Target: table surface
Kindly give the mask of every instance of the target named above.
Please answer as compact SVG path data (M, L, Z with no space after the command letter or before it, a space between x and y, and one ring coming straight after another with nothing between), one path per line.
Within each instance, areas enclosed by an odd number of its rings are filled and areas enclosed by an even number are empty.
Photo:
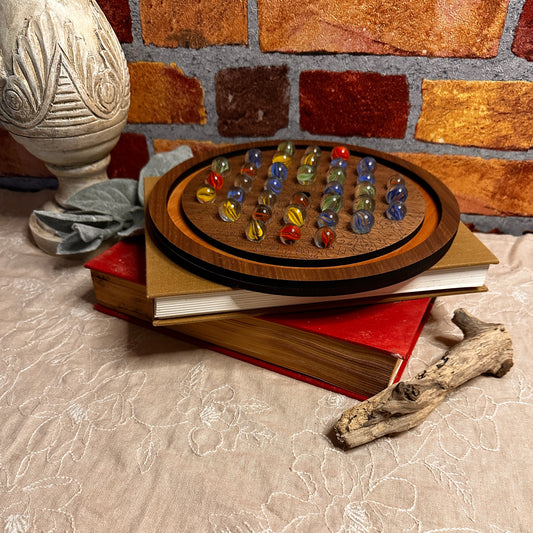
M95 312L91 281L82 259L46 256L32 244L27 225L29 214L53 195L48 191L35 194L0 191L0 287L0 522L10 531L145 532L437 532L515 533L533 531L533 445L530 438L533 425L533 236L480 235L481 240L500 258L500 264L490 268L487 293L438 298L404 375L409 378L442 356L462 336L450 320L455 308L463 307L482 320L504 323L513 338L515 365L504 378L478 377L453 393L418 428L345 452L333 446L327 436L333 424L356 401Z

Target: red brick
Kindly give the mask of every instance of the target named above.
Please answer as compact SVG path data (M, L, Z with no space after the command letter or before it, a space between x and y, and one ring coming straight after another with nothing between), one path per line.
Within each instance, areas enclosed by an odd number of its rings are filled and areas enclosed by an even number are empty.
M440 0L412 0L408 2L395 0L316 0L312 3L302 0L258 0L258 13L260 45L263 52L315 52L405 55L423 55L439 57L478 57L483 58L496 56L505 21L509 0L485 0L481 1L463 0L444 1Z
M218 130L221 135L230 137L243 136L272 136L279 130L288 126L289 98L290 86L287 75L288 70L286 66L259 66L220 70L215 77L216 103L216 108L218 115Z
M494 159L486 159L479 157L458 156L450 155L436 155L424 153L397 153L396 155L413 163L432 173L447 185L457 198L461 212L470 214L483 215L504 216L508 215L529 217L533 216L533 161L529 161Z
M20 144L16 142L6 129L0 127L0 154L3 154L0 158L0 176L17 176L40 177L46 178L54 176L45 166L43 162L31 154Z
M300 125L302 130L318 135L331 135L388 138L404 138L410 106L408 86L406 75L383 75L371 72L367 73L352 71L339 72L321 71L303 71L300 76Z
M167 123L188 124L193 123L204 124L206 120L206 113L204 105L204 91L198 79L186 76L174 63L167 65L163 63L149 62L137 62L129 64L131 88L131 99L128 119L129 123Z
M140 12L143 36L145 44L153 44L163 47L188 47L196 49L212 45L242 45L247 44L247 0L182 0L178 2L174 0L139 0Z
M529 61L533 61L533 0L526 0L517 26L515 30L515 35L512 47L512 50L514 54Z
M121 178L138 179L140 171L149 161L149 153L145 135L134 133L122 133L122 134L116 146L111 152L111 160L107 170L109 178Z
M516 81L505 82L449 80L424 80L422 86L423 105L414 136L421 141L506 150L528 150L532 147L533 137L533 83Z
M96 0L111 25L120 42L125 43L133 43L131 14L128 0Z

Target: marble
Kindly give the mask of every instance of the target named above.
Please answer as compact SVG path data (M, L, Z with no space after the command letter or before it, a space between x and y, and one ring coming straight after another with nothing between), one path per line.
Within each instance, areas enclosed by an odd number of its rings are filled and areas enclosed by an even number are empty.
M324 190L323 194L337 194L342 195L344 191L343 185L340 182L336 181L330 181L332 182L328 182Z
M272 216L272 209L269 205L263 204L258 204L255 208L251 215L253 219L259 220L266 224L271 220Z
M271 178L270 178L265 182L264 189L272 192L277 195L278 195L282 192L283 186L283 182L278 179L273 177Z
M196 198L198 202L203 204L206 203L213 203L215 200L217 195L216 190L212 187L208 185L203 185L197 189L196 194Z
M299 204L306 208L309 206L310 193L306 191L299 191L295 193L294 193L292 197L291 198L291 204Z
M341 158L331 159L330 166L332 168L340 168L346 172L347 170L347 162L345 159Z
M212 160L211 166L211 170L212 170L224 176L230 171L230 164L228 159L224 157L220 156Z
M393 186L397 185L401 185L405 186L406 184L404 177L398 174L396 174L391 176L387 179L387 183L386 185L387 189Z
M235 177L233 184L234 186L243 188L246 192L250 192L253 187L253 185L254 181L252 177L246 174L240 174Z
M237 186L234 186L230 187L227 193L227 198L233 200L237 202L242 203L245 201L246 197L246 191L241 187Z
M292 157L294 155L295 147L294 143L291 141L285 140L287 141L282 141L278 144L277 149L278 152L286 153L288 155Z
M328 183L334 181L338 182L344 185L346 180L346 173L342 168L336 167L330 167L327 172L326 175L326 179Z
M267 232L265 223L258 219L252 218L248 223L245 229L245 234L247 239L252 242L258 242L262 241L265 237Z
M374 198L376 197L376 188L369 182L362 182L357 184L355 188L354 194L356 198L365 195Z
M297 170L297 177L296 175L297 180L300 185L310 185L314 183L316 179L316 170L313 166L309 165L300 165Z
M300 227L304 225L306 218L306 209L302 206L298 204L291 204L286 207L284 211L283 218L285 224L294 225Z
M369 182L374 185L375 185L375 178L373 174L368 172L364 172L364 173L359 174L357 180L359 182Z
M338 214L334 211L330 209L325 209L319 213L317 219L317 223L318 227L326 227L335 228L338 224L339 219Z
M331 154L331 158L332 160L341 158L347 161L349 160L350 154L349 150L346 147L342 146L337 146L332 149Z
M267 190L263 190L258 196L257 202L260 204L266 205L270 207L274 207L276 205L278 198L278 196L271 191Z
M241 174L245 174L250 176L253 180L257 177L257 173L258 167L253 163L244 163L241 167L240 172Z
M385 216L390 220L395 221L400 221L404 219L407 213L407 209L404 203L400 202L392 202L387 208L385 212Z
M336 239L336 234L334 229L330 227L325 226L317 229L313 237L315 245L319 248L323 249L324 248L328 248L332 246Z
M372 213L368 211L364 210L357 210L353 215L350 221L350 225L353 231L357 234L365 234L370 232L374 224L374 217Z
M365 156L367 157L364 157L358 162L357 169L358 174L367 173L365 172L373 173L375 172L377 165L375 159L369 156Z
M292 161L292 156L291 156L284 152L278 152L280 151L276 152L272 158L272 163L274 163L279 162L284 164L287 168L291 165Z
M287 179L288 175L288 169L286 165L280 162L274 162L269 166L268 173L268 178L276 178L283 182Z
M279 237L281 242L285 245L292 245L296 243L301 237L301 231L299 227L294 225L287 225L281 228Z
M386 192L386 200L389 205L395 202L400 202L404 203L407 200L408 194L407 188L403 185L395 185L388 188Z
M262 163L262 153L260 149L254 148L250 148L246 153L244 157L245 162L248 163L252 163L256 168L260 168Z
M235 222L240 218L242 210L242 206L240 202L228 198L223 201L220 205L218 210L220 218L225 222Z
M220 190L223 187L224 183L224 179L220 173L214 171L210 171L207 178L205 183L210 186L216 190Z
M329 209L337 213L342 209L343 200L342 195L334 194L328 194L322 196L320 203L320 207L321 211Z
M365 210L370 212L374 212L375 208L375 200L371 197L367 195L363 195L358 197L357 197L353 203L352 209L354 213L359 210Z
M320 155L314 154L316 153L311 153L307 154L304 154L301 159L300 162L301 165L309 165L315 167L319 164L320 159Z
M306 155L311 153L316 154L320 159L322 152L321 148L317 145L311 145L307 147L304 153L306 154Z

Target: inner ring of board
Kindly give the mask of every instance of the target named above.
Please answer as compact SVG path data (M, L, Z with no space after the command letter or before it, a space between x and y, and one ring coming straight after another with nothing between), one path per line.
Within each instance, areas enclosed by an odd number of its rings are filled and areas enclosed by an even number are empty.
M350 221L357 177L356 167L361 158L351 155L348 161L347 178L344 186L343 207L339 213L339 223L336 229L336 241L329 249L318 249L313 242L321 196L326 185L326 175L330 161L330 153L323 152L317 172L317 179L313 185L303 186L296 181L296 170L306 148L302 148L295 151L287 180L283 184L283 189L273 210L272 220L268 223L266 237L260 242L250 242L245 235L245 230L256 204L257 196L263 189L274 150L263 151L263 163L254 181L252 190L247 194L239 220L231 223L222 221L218 213L218 207L225 198L244 161L244 152L229 158L231 170L224 180L224 187L217 192L217 198L213 204L200 204L196 199L196 190L203 185L210 170L210 160L203 168L197 169L189 176L179 198L170 198L169 205L180 205L185 219L190 228L205 240L228 252L277 264L296 264L307 267L330 264L344 264L367 260L400 247L417 233L424 221L426 203L419 185L408 177L382 164L378 164L375 174L377 190L374 227L368 234L358 235L351 230ZM283 212L294 192L306 191L311 195L306 220L301 230L302 238L292 246L281 244L278 233L283 226ZM391 221L384 216L387 205L385 200L386 184L389 176L400 174L405 180L408 192L406 217L401 221Z

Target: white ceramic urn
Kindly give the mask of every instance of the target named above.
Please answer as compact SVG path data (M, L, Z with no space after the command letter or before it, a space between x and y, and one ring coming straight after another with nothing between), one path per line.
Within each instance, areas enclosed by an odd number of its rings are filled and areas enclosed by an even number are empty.
M60 183L54 199L60 207L74 193L87 186L107 179L107 168L111 150L117 142L127 119L130 96L129 75L125 58L120 44L113 30L95 0L0 0L0 120L11 135L34 155L42 160ZM34 217L29 223L38 245L50 252L46 241L49 237Z

